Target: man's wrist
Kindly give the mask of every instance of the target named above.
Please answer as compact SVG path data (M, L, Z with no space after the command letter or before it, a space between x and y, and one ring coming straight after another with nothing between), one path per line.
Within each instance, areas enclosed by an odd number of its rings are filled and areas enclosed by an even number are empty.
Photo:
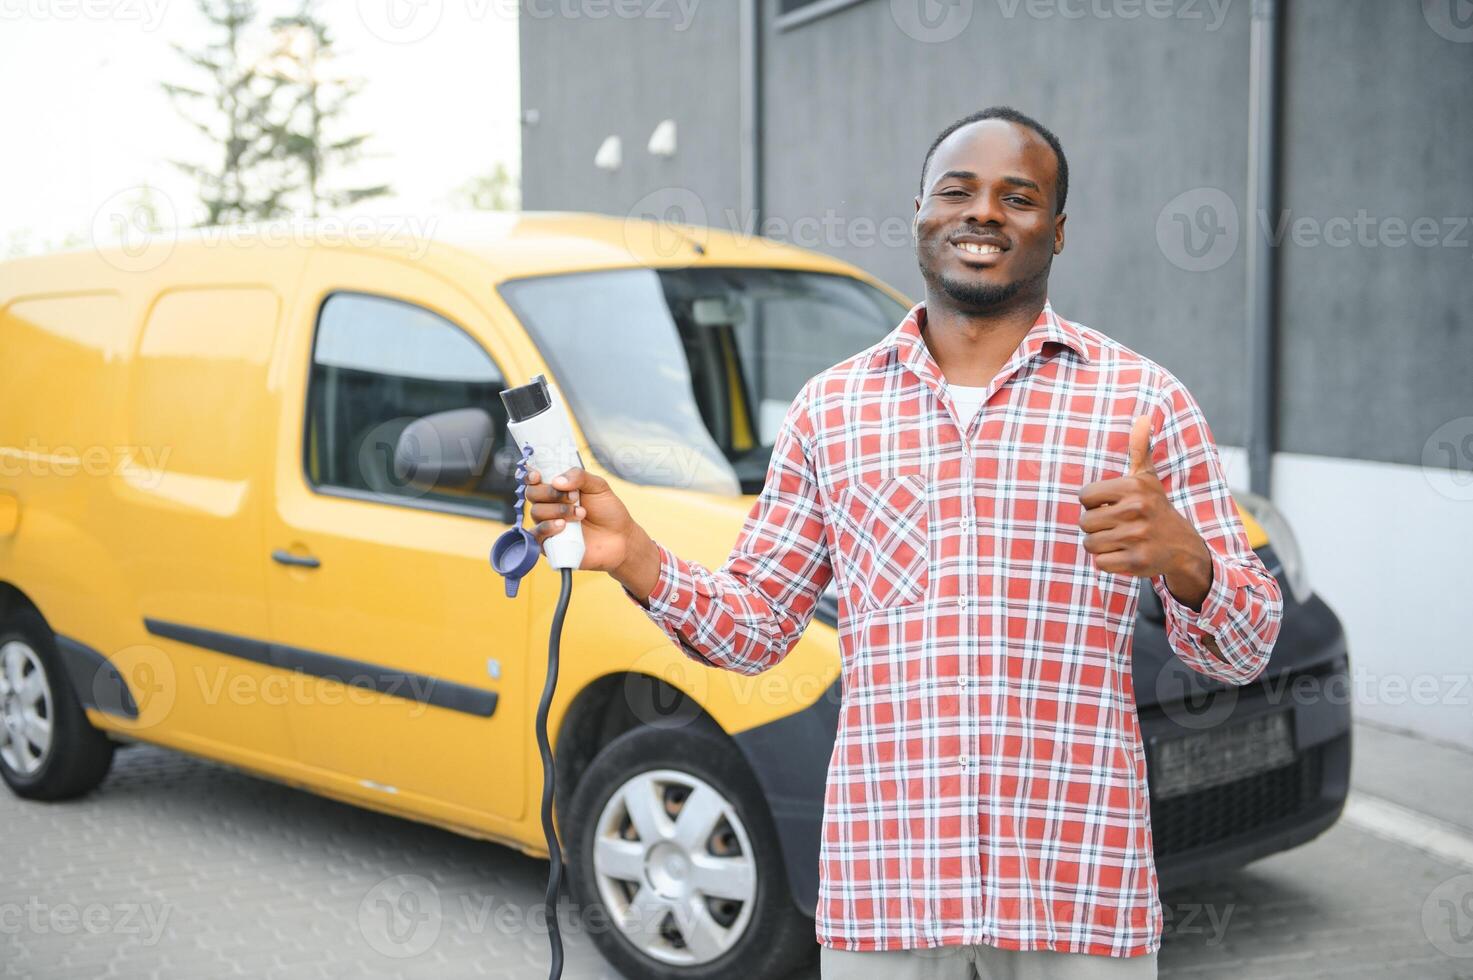
M622 586L642 604L646 606L659 581L661 560L659 550L651 537L636 524L626 547L626 556L623 562L610 573Z
M1211 589L1213 581L1213 567L1209 548L1199 535L1195 535L1196 544L1174 570L1168 572L1165 577L1166 586L1173 596L1181 603L1196 612L1200 611Z

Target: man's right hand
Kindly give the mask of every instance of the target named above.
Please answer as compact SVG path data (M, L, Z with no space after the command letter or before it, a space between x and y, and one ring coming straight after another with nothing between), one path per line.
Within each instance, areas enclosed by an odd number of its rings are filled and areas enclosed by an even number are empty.
M539 545L565 529L569 522L582 523L585 553L580 569L608 572L644 601L656 585L660 558L654 543L635 521L604 479L576 466L556 476L550 484L542 482L540 471L531 468L527 474L526 500L529 504L529 514L536 523L531 530Z

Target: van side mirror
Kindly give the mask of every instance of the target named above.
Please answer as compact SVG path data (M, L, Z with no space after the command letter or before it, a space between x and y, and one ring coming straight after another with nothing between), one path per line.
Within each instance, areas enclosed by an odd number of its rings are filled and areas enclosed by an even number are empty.
M493 453L496 431L492 416L482 407L466 407L437 413L417 419L405 427L397 441L394 457L394 472L413 485L422 489L462 487L480 479L487 471Z

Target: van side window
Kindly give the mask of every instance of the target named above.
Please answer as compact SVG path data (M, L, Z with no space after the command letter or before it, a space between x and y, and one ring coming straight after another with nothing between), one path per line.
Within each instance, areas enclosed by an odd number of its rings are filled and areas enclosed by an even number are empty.
M506 413L498 393L506 386L502 371L470 335L439 315L404 301L344 291L326 299L319 314L308 393L304 454L307 476L313 486L443 509L484 513L510 521L514 502L514 483L496 462L505 458L508 437ZM448 484L421 485L394 462L401 432L412 422L438 413L469 408L482 409L490 416L489 437L469 446L463 437L454 445L438 447L441 452L466 461L474 476Z

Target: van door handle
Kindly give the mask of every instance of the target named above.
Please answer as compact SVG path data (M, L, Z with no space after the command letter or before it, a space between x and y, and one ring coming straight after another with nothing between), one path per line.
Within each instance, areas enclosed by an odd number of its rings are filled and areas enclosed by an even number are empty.
M321 563L318 558L311 556L303 556L295 555L284 549L277 549L272 552L272 559L276 562L283 565L317 569Z

